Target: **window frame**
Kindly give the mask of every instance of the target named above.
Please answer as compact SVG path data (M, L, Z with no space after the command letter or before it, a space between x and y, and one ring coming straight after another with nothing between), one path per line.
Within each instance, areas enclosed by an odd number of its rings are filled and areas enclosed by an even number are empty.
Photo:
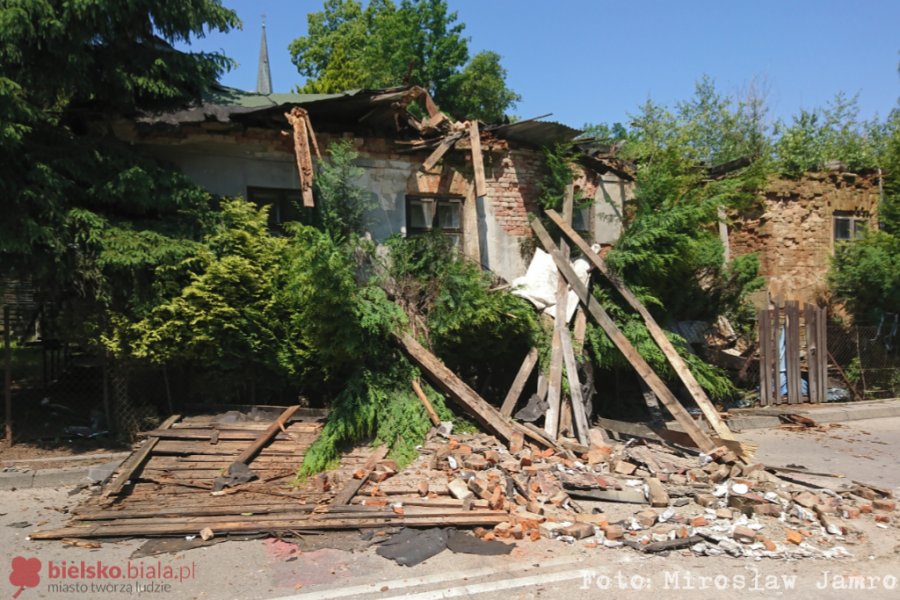
M258 207L271 206L267 225L270 231L277 232L283 232L283 224L289 222L297 222L309 225L314 223L316 218L316 208L305 208L299 205L300 189L247 185L246 190L246 199ZM296 219L286 219L281 216L285 207L292 205L292 196L298 200L293 204L300 218ZM259 195L264 195L267 199L261 199Z
M834 211L832 215L832 242L835 244L846 242L851 242L861 238L869 226L869 215L863 211ZM849 223L849 237L838 237L838 223Z
M464 216L465 196L458 194L407 194L405 198L406 222L406 233L407 237L426 234L437 230L443 235L458 238L460 247L462 247L465 235ZM434 202L431 214L431 225L427 227L412 226L412 207L414 202ZM458 219L459 227L453 228L439 227L439 210L440 205L453 205L458 206Z

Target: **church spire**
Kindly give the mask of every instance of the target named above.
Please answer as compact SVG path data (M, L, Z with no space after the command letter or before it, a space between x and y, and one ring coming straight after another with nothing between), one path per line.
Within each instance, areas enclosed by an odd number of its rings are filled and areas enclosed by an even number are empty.
M268 54L266 34L265 16L263 14L262 32L257 79L256 92L262 94L272 94L272 89L271 74Z

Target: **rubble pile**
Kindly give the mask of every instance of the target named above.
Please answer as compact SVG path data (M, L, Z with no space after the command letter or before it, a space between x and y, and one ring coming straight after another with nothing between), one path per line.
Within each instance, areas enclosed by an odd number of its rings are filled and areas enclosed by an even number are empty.
M446 506L454 501L461 510L503 510L509 517L491 529L480 527L474 530L482 539L529 540L548 538L593 547L614 548L629 546L644 553L686 549L697 555L760 558L837 558L853 554L848 548L863 542L865 535L857 525L867 518L884 528L897 525L896 506L889 490L857 483L833 491L774 474L778 470L761 464L726 463L720 457L690 453L679 448L632 439L625 443L599 440L599 430L592 430L592 444L583 452L543 449L525 443L511 451L493 437L483 434L432 437L421 449L422 456L408 468L396 474L389 464L376 466L372 477L353 500L353 504L385 507L402 512L405 506Z

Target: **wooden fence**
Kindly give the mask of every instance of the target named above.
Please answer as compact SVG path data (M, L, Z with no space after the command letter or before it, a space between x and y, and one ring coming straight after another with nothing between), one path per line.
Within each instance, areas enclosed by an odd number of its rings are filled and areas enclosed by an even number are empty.
M760 402L761 406L807 402L816 403L824 402L827 388L827 375L828 357L826 339L827 314L825 308L807 304L801 307L798 301L777 301L768 309L758 313L760 357Z

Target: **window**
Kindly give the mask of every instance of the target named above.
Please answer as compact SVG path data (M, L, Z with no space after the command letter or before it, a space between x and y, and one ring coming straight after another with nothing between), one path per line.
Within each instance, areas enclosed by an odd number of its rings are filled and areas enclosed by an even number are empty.
M833 216L834 227L833 236L835 242L855 240L861 238L866 230L868 223L868 216L863 213L855 212L838 212L836 211Z
M452 238L454 246L460 246L463 232L462 225L462 212L463 198L459 196L407 196L407 233L411 236L437 230Z
M259 206L270 206L268 221L269 229L273 231L282 231L282 225L287 222L300 222L306 224L313 224L315 217L315 208L305 208L301 206L301 193L299 189L247 187L247 199Z

